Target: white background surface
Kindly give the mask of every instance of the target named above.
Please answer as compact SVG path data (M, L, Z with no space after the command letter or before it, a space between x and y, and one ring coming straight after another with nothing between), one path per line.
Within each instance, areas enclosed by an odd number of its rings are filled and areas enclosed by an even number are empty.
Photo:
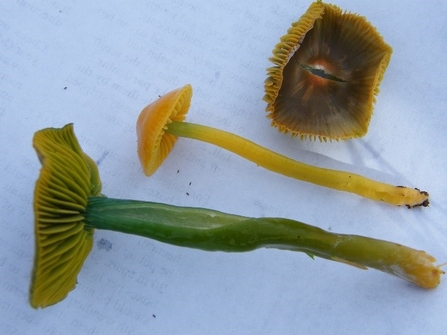
M156 201L178 205L199 206L249 216L283 216L342 233L354 233L398 242L433 254L441 264L447 260L447 187L446 110L447 62L447 3L443 1L336 1L339 7L366 16L395 50L383 81L368 134L362 139L333 143L303 142L277 132L266 119L263 86L272 49L293 22L305 12L310 2L298 1L112 1L1 1L0 36L0 191L1 222L0 247L0 334L176 334L180 333L211 334L443 334L446 329L447 285L444 281L436 290L425 291L379 271L359 269L286 251L263 250L242 254L209 253L175 247L119 233L96 231L95 245L79 276L77 288L61 303L43 310L33 310L28 303L28 290L34 252L32 196L40 165L30 142L35 131L47 127L60 127L72 121L84 151L98 162L106 196ZM222 150L192 140L180 139L167 161L151 179L143 176L136 154L135 121L141 109L160 95L188 83L192 84L195 92L187 121L218 127L238 134L295 159L322 166L349 170L398 185L402 184L430 191L431 207L411 210L382 204L275 175Z

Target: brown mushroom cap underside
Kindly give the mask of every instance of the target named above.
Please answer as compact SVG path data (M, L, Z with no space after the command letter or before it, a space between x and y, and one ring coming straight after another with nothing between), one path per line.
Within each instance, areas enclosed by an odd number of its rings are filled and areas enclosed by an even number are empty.
M74 134L72 124L61 129L49 128L37 132L32 142L42 164L42 168L36 184L34 196L35 228L35 257L30 290L30 303L34 308L45 307L61 301L76 286L77 276L93 245L93 230L85 227L83 214L89 197L100 195L101 183L96 165L90 157L83 153Z
M268 78L265 84L268 117L279 130L286 133L290 132L295 136L325 139L346 139L364 136L367 132L373 109L373 105L385 70L389 63L392 51L391 47L385 43L374 27L363 17L354 14L344 13L340 8L320 2L315 2L281 40L274 50L274 55L271 59L277 66L268 69Z

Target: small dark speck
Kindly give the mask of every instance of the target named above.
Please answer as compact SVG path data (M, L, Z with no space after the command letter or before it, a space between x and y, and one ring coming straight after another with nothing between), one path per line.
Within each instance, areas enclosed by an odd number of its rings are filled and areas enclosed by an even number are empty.
M181 170L177 170L177 175L180 171Z
M96 162L97 165L99 166L109 153L109 151L105 151L101 156Z
M152 314L153 318L156 318L156 315L154 314Z
M187 191L186 194L187 195L189 196L189 193Z
M65 90L68 88L66 87L62 88Z
M189 185L191 185L191 182L189 182Z
M102 238L101 240L97 242L97 245L100 250L110 251L111 248L112 250L112 244L109 240Z

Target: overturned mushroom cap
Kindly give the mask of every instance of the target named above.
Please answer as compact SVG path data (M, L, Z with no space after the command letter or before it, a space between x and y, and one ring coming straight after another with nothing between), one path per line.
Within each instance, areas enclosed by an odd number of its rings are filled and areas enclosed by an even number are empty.
M144 108L140 114L137 121L138 155L145 174L149 176L155 172L169 154L177 140L177 136L165 132L169 124L175 121L183 122L189 109L192 96L192 86L188 84L183 87L169 92Z
M65 298L70 291L75 288L78 274L93 245L93 230L85 227L83 214L89 197L99 195L101 190L101 184L96 164L82 151L74 134L72 125L70 124L61 129L47 128L36 133L33 140L33 145L43 166L35 188L34 199L35 225L35 257L30 290L30 304L35 308L44 307L55 304Z
M364 136L367 132L373 109L375 98L379 91L379 85L390 60L392 51L377 31L364 17L344 12L336 6L317 1L312 4L307 11L288 31L276 46L270 59L276 65L267 70L268 76L265 82L265 93L264 99L268 104L266 109L273 125L282 132L305 138L325 140L330 139L346 139Z

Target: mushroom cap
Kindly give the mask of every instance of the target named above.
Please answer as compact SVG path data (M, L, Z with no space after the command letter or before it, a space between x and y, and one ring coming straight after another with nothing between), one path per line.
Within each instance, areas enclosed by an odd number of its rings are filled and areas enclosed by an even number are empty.
M326 140L327 139L346 139L364 136L367 132L372 114L375 97L379 92L379 85L390 60L392 49L383 39L377 31L364 17L344 12L336 6L317 1L311 4L306 13L296 22L292 26L276 46L270 59L276 65L267 70L268 76L265 82L265 93L264 99L268 104L266 110L273 126L277 127L279 131L303 138Z
M34 196L35 230L35 256L30 291L30 305L35 308L43 308L54 304L64 299L71 290L75 288L78 274L93 245L93 229L85 226L84 215L89 196L100 196L101 184L96 163L82 151L74 134L72 123L60 129L54 128L49 128L38 131L34 136L33 145L42 164L40 175L36 184Z
M177 140L177 136L165 132L171 122L183 122L189 109L192 96L192 86L188 84L183 87L169 92L144 108L138 117L136 131L137 129L138 154L144 173L148 176L152 175L158 168L169 154Z

